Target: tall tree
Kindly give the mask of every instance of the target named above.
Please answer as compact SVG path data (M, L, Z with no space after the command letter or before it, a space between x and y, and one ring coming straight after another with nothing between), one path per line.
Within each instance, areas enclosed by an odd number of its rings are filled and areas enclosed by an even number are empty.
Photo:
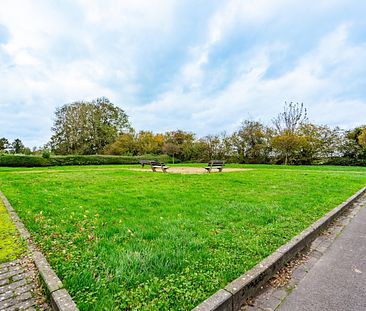
M366 126L362 126L360 127L356 127L356 128L352 130L346 131L345 136L343 147L342 149L344 157L356 160L361 159L366 159L366 148L364 144L364 138Z
M360 145L361 146L366 149L366 125L362 130L358 137L358 142Z
M310 123L305 123L300 126L298 133L303 139L303 143L299 155L301 164L312 164L316 160L322 160L336 156L340 154L342 139L341 132L339 128L335 128L333 129L328 126L324 125L318 125Z
M170 131L164 134L164 141L163 150L168 154L173 155L183 161L189 160L192 156L191 151L192 153L192 143L193 145L195 135L193 133L187 132L180 130Z
M284 108L283 112L279 113L272 121L276 129L279 133L288 132L286 133L294 134L301 125L308 122L307 111L303 104L290 102L290 103L285 102Z
M147 154L156 154L161 153L161 152L163 145L163 141L164 139L162 134L154 134L153 132L149 131L140 131L137 136L136 139L136 147L140 155Z
M237 152L239 161L249 163L260 163L267 162L268 160L270 149L270 139L272 135L272 131L261 123L257 121L245 120L242 124L238 131L234 132L232 138L233 144Z
M56 110L56 117L52 129L54 133L50 141L50 145L53 151L60 154L96 154L102 152L103 148L107 145L114 142L120 134L131 128L127 115L123 110L112 103L106 98L102 97L90 102L76 102L62 106Z
M0 152L5 152L10 146L9 140L4 137L3 137L1 138L0 139Z
M289 132L281 135L276 135L272 140L272 145L274 149L280 152L280 158L285 165L293 163L299 158L299 153L305 141L303 137L298 135L293 134Z
M173 164L175 163L175 156L181 152L181 146L177 145L179 144L170 143L172 142L168 142L164 144L163 147L162 151L166 154L172 156Z
M118 136L117 140L114 142L106 146L103 151L104 154L113 155L137 155L138 153L138 149L136 145L136 135L133 131L129 131L131 132L123 133Z
M220 151L220 146L221 142L220 137L219 135L208 135L202 138L201 137L201 141L205 146L205 158L208 160L213 160L219 157Z
M280 159L283 159L284 164L288 164L290 162L294 162L299 156L299 152L301 149L302 145L305 141L303 137L299 132L299 128L308 122L307 111L302 102L301 104L297 103L295 104L291 102L290 104L285 103L283 112L279 113L276 118L273 119L273 123L275 127L276 131L276 136L272 140L272 145L274 149L278 152Z
M16 138L18 139L15 139L14 141L11 145L12 152L16 154L24 153L25 149L26 149L23 143L20 139Z

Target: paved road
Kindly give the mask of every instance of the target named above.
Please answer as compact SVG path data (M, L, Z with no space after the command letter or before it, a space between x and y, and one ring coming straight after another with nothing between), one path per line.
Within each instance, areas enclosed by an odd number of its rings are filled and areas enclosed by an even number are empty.
M362 311L366 310L366 201L363 201L363 206L358 213L344 229L325 253L311 269L294 290L276 310L285 311L337 311L341 310L350 311Z

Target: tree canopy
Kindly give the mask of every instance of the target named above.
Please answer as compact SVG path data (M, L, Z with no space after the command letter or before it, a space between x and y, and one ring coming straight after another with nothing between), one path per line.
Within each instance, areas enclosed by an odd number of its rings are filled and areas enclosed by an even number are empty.
M64 105L56 110L54 124L52 128L53 133L49 144L52 150L58 154L96 154L101 153L106 146L116 141L117 137L125 131L130 130L130 125L127 114L123 110L112 103L106 98L102 97L89 102L87 101L82 101Z

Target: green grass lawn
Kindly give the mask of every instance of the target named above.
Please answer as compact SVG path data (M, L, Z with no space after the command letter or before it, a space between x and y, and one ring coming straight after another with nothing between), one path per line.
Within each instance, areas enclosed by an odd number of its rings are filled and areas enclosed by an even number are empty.
M334 207L346 199L366 184L366 168L328 167L294 167L251 165L252 170L219 174L185 175L132 171L126 166L36 168L32 169L0 169L0 187L18 213L81 310L187 310L198 304L232 280L239 276Z

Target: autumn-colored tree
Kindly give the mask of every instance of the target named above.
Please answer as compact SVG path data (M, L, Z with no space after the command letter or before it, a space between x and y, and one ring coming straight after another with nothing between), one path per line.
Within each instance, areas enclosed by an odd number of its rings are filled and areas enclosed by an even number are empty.
M156 154L161 153L163 145L163 136L160 134L154 134L153 132L149 131L140 131L136 137L136 147L138 151L138 154L142 155L145 154Z
M361 132L358 137L358 141L361 147L362 146L364 148L366 148L366 125Z
M276 118L273 119L273 123L275 127L275 135L272 139L272 146L279 156L284 162L284 164L292 163L298 161L300 156L300 151L307 141L298 129L303 126L308 122L307 111L303 104L295 103L297 104L292 103L285 103L283 112L279 113Z
M135 139L135 134L132 130L131 132L121 134L117 139L116 141L106 146L103 151L104 154L113 155L136 155L139 153L138 152Z
M285 165L290 164L295 162L297 156L305 142L304 137L294 134L290 132L284 132L280 135L275 136L272 140L272 144L273 148L279 151L280 155L283 160Z

